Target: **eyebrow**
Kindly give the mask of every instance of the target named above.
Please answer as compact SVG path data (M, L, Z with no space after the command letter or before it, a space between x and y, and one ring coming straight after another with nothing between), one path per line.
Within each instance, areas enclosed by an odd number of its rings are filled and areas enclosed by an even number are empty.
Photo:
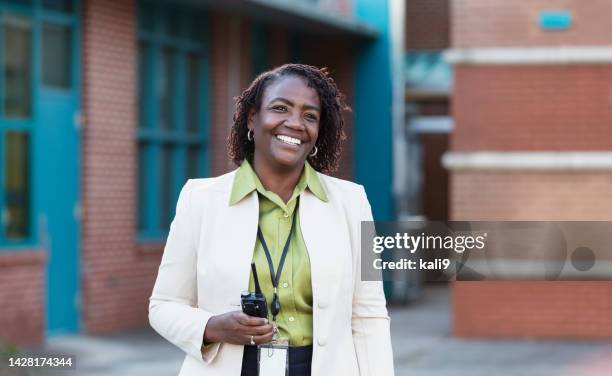
M283 102L288 105L293 106L294 106L294 103L287 99L282 97L276 97L269 101L269 103L276 102L274 101L279 101ZM315 110L319 112L321 111L319 107L312 105L305 104L304 107L306 109L310 109Z

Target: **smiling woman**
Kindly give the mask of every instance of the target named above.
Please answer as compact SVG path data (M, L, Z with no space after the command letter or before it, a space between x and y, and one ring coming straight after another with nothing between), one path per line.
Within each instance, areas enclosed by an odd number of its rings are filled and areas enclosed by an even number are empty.
M372 221L371 209L362 186L324 175L337 169L344 126L343 111L347 109L343 96L326 70L306 65L288 64L260 75L237 100L233 126L229 139L229 155L239 168L219 178L189 180L181 192L149 308L150 324L162 335L187 353L180 375L258 375L258 371L274 365L268 357L260 356L260 351L272 352L281 369L272 375L393 375L393 366L388 316L381 282L360 281L360 221ZM255 303L243 304L243 312L235 310L235 303L247 289L257 293ZM260 277L249 274L251 264ZM266 307L250 308L256 303ZM262 316L249 316L246 312Z
M344 97L325 68L321 69L301 64L288 64L271 71L265 72L256 78L247 90L238 98L233 127L230 135L229 152L232 159L239 166L245 158L252 163L256 142L248 142L249 131L258 131L254 128L255 114L261 119L268 114L274 113L280 115L274 118L277 121L286 119L293 132L303 124L309 134L316 128L316 134L310 136L311 155L307 159L316 170L325 173L333 172L337 169L341 150L341 143L345 140L343 111L350 110L344 101ZM294 102L284 96L295 96Z

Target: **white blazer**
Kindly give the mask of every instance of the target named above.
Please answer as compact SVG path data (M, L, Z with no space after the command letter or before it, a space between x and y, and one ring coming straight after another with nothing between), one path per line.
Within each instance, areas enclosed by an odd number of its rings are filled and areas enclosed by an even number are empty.
M181 192L149 304L149 320L152 327L163 337L187 353L180 371L180 376L240 376L243 347L226 343L216 344L205 351L201 351L205 327L210 316L240 309L240 293L248 288L251 261L255 245L259 213L257 192L253 192L234 205L229 206L229 198L236 170L216 178L188 180ZM327 194L328 202L321 201L307 189L302 194L299 211L301 229L310 259L313 300L313 344L312 375L394 375L388 315L381 282L361 282L360 277L360 221L372 220L371 208L362 186L318 173Z

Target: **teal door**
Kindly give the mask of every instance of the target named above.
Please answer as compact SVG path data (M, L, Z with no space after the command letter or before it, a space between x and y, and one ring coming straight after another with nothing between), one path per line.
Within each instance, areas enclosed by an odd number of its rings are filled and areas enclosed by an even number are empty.
M45 315L48 334L78 331L79 292L78 273L79 201L79 132L77 111L79 102L78 55L78 9L72 0L0 1L0 170L2 177L0 188L0 207L2 214L2 227L0 231L0 250L41 249L47 252Z
M40 112L38 142L40 148L39 159L38 177L40 184L36 187L41 189L41 211L46 221L40 227L41 231L48 231L48 238L44 239L48 254L47 279L47 324L48 334L71 332L77 331L79 314L78 273L79 254L78 249L78 219L79 215L78 192L78 131L72 122L76 109L76 101L73 93L63 93L41 88L39 108Z
M79 242L79 223L80 215L79 192L80 149L79 145L80 123L78 111L79 95L79 31L76 5L71 1L44 0L38 12L37 26L39 47L37 59L38 88L37 92L36 141L37 154L36 187L40 195L40 212L46 221L40 229L47 232L46 244L48 253L47 284L47 334L74 332L79 329Z

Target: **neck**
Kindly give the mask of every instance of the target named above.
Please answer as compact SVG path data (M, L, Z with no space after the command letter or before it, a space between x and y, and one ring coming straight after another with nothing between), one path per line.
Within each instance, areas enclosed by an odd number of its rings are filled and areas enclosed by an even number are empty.
M276 168L254 156L253 161L253 168L265 189L276 193L284 202L288 202L298 182L304 167L283 170Z

